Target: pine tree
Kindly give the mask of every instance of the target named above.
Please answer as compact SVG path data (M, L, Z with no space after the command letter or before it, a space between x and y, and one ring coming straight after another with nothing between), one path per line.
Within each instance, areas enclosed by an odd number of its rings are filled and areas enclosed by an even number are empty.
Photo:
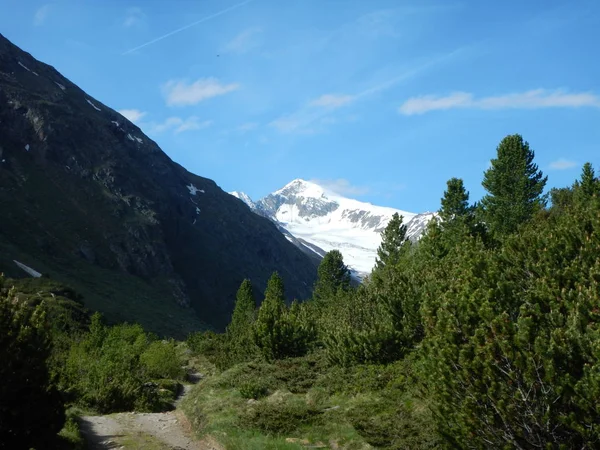
M545 206L546 200L542 193L547 180L534 162L534 151L529 148L529 145L519 134L506 136L497 147L497 158L491 160L491 167L485 172L482 184L488 193L482 200L485 221L490 230L497 235L504 235L514 232L522 224L532 218L534 214Z
M344 263L342 254L337 250L332 250L325 255L318 268L317 280L314 289L314 298L317 300L326 300L334 297L336 292L341 289L346 291L350 286L350 272L348 268Z
M277 272L274 272L268 282L265 293L265 297L259 309L256 321L254 325L254 339L256 344L264 355L268 360L275 359L279 356L282 337L282 317L285 312L284 293L284 286L283 281Z
M581 178L581 186L582 190L586 195L591 196L596 194L598 186L598 181L595 177L595 172L590 162L586 162L583 167Z
M590 162L586 162L583 167L581 177L575 184L576 190L580 193L579 198L583 201L589 200L591 197L600 195L600 180L595 177L595 172Z
M252 336L252 328L255 317L256 306L251 281L245 278L237 292L236 298L236 302L231 321L227 329L227 336L231 349L229 350L239 356L251 354L254 347Z
M395 213L385 229L382 233L382 241L377 251L376 267L380 269L387 265L393 265L399 261L402 246L407 240L406 236L407 228L403 223L403 217L397 213Z
M462 179L452 178L447 183L447 188L441 201L441 208L439 212L440 216L445 223L447 223L455 219L465 217L470 211L468 202L469 198L469 194L466 190Z

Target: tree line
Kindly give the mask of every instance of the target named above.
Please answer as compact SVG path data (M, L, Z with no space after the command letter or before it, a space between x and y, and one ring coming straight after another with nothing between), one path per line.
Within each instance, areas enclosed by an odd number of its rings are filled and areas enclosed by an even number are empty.
M438 215L418 242L408 241L402 216L395 214L384 231L374 271L359 287L351 287L349 272L338 250L327 253L320 266L312 300L285 306L282 279L275 273L270 280L263 300L258 308L249 279L240 288L230 326L224 335L195 338L223 369L254 358L277 360L323 350L331 366L385 365L409 360L416 374L419 392L430 410L442 446L462 448L596 448L600 443L600 410L596 400L600 391L600 326L600 183L590 162L585 164L580 178L569 187L544 192L547 179L534 161L534 152L520 134L504 137L481 182L487 193L479 202L471 203L464 182L456 177L448 180Z

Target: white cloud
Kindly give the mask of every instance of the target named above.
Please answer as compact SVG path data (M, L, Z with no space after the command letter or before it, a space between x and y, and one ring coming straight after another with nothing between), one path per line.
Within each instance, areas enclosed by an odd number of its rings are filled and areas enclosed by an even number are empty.
M370 192L371 190L369 187L352 185L350 181L346 179L340 178L341 179L327 180L317 180L319 179L309 180L319 185L325 189L339 195L348 196L359 196L364 195Z
M145 112L135 109L124 109L118 111L119 113L129 120L134 123L136 123L147 114Z
M207 120L201 121L197 116L192 116L187 119L183 120L179 126L175 129L175 133L179 133L183 132L188 131L198 130L206 128L213 124L213 120Z
M242 53L246 53L254 48L258 47L260 44L259 36L263 31L259 28L251 28L241 32L230 41L223 47L223 52Z
M146 16L142 9L138 7L134 7L127 9L125 18L123 21L122 26L126 28L134 27L135 26L139 26L143 24L146 18Z
M354 97L349 95L325 94L318 98L311 101L310 104L312 106L334 109L344 106L350 103L354 100Z
M185 120L179 117L171 117L160 123L151 123L147 125L148 132L154 134L159 134L171 130L176 134L183 132L203 129L211 126L213 122L210 120L201 121L197 116L191 116Z
M46 20L50 11L51 4L45 4L36 10L34 17L33 22L35 26L41 26Z
M217 78L201 78L190 84L184 80L169 80L163 87L163 91L168 106L177 106L194 105L204 100L214 97L226 94L239 89L240 85L236 83L226 84L222 84Z
M531 109L564 107L562 108L593 107L600 108L600 97L588 92L580 93L570 93L560 90L551 91L543 89L538 89L525 92L479 98L475 98L473 94L464 92L456 92L446 96L434 96L430 95L410 98L400 106L399 113L407 115L423 114L430 111L462 108L490 110L503 109Z
M341 106L348 103L365 99L383 92L395 86L400 83L410 79L429 68L454 58L465 52L466 48L458 48L451 52L431 58L401 73L394 77L378 83L354 95L340 95L326 94L304 106L295 112L280 117L272 121L270 125L276 128L281 132L286 133L315 134L318 130L311 125L315 122L319 122L324 126L328 121L335 122L335 119L327 119L327 117L335 113L332 111L336 109L333 105ZM358 120L358 116L354 116L350 121L354 121ZM330 108L322 107L329 104ZM321 108L314 108L320 104Z
M562 158L559 159L550 163L549 168L555 170L564 170L572 168L577 166L578 165L576 162Z
M283 133L290 133L295 132L301 134L315 134L316 130L312 127L308 127L311 124L323 114L321 113L316 113L309 115L302 113L298 113L286 116L283 116L272 121L269 125L276 128L279 131Z

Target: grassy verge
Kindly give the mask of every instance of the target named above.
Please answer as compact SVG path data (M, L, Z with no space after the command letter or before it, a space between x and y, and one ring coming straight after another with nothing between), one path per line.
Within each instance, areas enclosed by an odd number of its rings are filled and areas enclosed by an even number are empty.
M219 373L204 360L203 367L207 375L182 403L182 408L198 435L210 435L228 449L279 449L324 448L353 449L381 448L394 449L430 449L438 447L428 410L423 402L417 399L411 387L413 381L402 363L388 366L363 366L346 369L327 366L321 354L315 354L305 357L279 361L272 364L261 361L240 364Z
M79 417L85 414L85 412L79 408L75 407L71 407L66 410L66 421L62 429L58 435L60 448L63 450L84 450L87 448L85 440L82 436L78 420Z

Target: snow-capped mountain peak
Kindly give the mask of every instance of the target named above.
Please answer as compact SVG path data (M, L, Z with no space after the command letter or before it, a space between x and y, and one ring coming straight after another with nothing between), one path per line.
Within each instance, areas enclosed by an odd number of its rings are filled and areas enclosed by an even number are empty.
M282 188L272 193L271 195L290 196L299 196L313 198L320 198L325 196L325 191L322 187L315 183L301 179L295 179Z
M381 234L395 213L402 215L408 228L407 236L415 241L435 214L429 213L417 214L392 208L373 205L369 203L347 198L336 193L314 182L301 179L295 179L280 189L254 203L246 194L235 192L231 193L245 202L257 213L271 219L282 229L288 232L305 246L309 245L313 252L315 248L325 251L336 249L342 253L346 263L357 272L365 274L371 271L375 263L377 249L381 242Z

